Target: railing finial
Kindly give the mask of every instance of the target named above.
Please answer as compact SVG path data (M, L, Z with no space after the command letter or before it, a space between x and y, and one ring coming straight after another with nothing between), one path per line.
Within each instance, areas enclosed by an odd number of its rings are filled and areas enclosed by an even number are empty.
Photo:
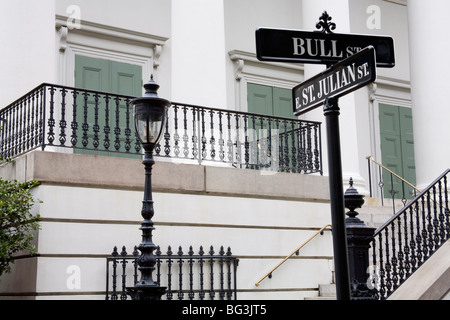
M352 176L349 181L349 183L350 187L345 191L344 196L344 200L345 208L349 209L350 211L345 214L350 218L347 218L347 223L351 222L354 223L363 223L357 218L356 217L359 213L354 210L357 208L361 208L365 201L364 199L364 195L359 194L356 188L353 187L353 181Z

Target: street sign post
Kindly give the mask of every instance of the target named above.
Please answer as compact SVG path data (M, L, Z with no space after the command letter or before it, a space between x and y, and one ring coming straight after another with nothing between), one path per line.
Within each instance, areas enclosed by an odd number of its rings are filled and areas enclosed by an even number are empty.
M293 112L297 116L324 104L323 110L326 121L328 160L331 216L337 300L350 300L351 296L345 215L343 182L340 140L339 117L340 112L338 101L340 97L374 81L376 77L376 67L394 67L395 63L393 40L389 37L372 36L348 34L335 34L331 31L337 26L331 22L331 18L325 10L315 27L324 29L318 32L261 28L256 31L256 43L257 59L264 61L289 62L320 64L326 64L328 69L312 78L297 86L293 90Z
M341 156L339 120L340 110L338 104L338 99L332 98L327 98L324 108L324 114L326 121L326 129L329 179L330 204L332 231L336 286L337 300L351 300L350 280L346 229L344 199L343 180Z
M369 45L368 47L330 67L324 71L293 88L294 115L298 116L319 106L325 102L328 97L338 98L362 87L376 80L375 53L375 48Z
M346 58L371 45L375 48L376 54L377 67L391 68L395 66L394 43L392 37L355 34L341 34L294 30L260 28L256 30L256 48L257 58L262 61L287 62L314 64L323 64L330 65L335 64Z

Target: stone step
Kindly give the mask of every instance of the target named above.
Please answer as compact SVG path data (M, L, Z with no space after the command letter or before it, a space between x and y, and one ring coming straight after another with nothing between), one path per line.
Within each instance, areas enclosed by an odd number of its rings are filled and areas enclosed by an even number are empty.
M318 296L316 297L305 297L304 300L324 300L324 301L328 300L332 301L330 300L336 300L336 297L324 297Z
M334 284L320 285L319 286L319 296L324 297L335 297L336 299L336 284L332 283Z
M333 282L332 284L319 285L319 292L317 297L305 297L305 300L336 300L336 286Z

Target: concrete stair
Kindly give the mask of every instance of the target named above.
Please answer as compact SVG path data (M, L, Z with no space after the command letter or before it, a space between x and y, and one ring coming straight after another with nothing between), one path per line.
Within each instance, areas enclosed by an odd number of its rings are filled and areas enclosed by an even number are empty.
M319 293L317 297L305 297L305 300L336 300L336 287L335 282L331 284L319 285Z
M432 256L403 283L388 299L391 300L450 300L450 240L447 240ZM336 286L334 282L333 284L319 285L319 292L317 297L305 297L305 300L336 300Z

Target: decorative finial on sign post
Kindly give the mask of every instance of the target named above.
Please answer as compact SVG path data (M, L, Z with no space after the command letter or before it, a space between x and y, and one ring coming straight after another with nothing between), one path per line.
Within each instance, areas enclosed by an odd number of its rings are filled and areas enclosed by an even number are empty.
M328 15L327 11L324 11L319 19L321 20L316 24L316 28L319 29L323 28L322 29L321 32L330 34L334 32L331 31L336 29L336 24L332 22L328 22L332 20L332 17Z

